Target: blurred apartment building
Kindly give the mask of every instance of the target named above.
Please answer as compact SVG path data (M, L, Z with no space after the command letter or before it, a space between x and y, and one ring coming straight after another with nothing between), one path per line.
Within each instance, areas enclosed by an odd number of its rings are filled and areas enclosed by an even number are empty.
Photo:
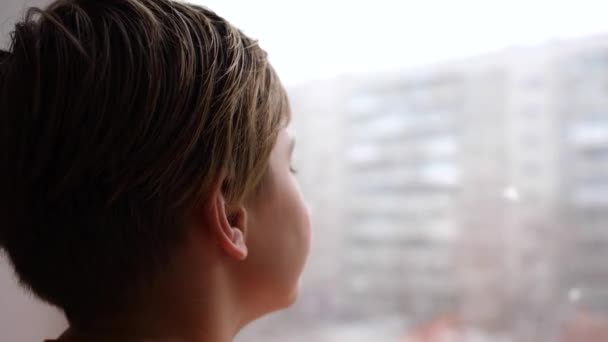
M301 166L300 179L308 200L312 203L316 226L313 256L306 278L312 311L328 312L349 320L398 315L415 324L440 316L456 316L474 326L519 333L522 339L546 338L577 304L583 296L596 310L608 313L608 266L608 138L608 36L578 40L557 41L536 47L515 47L496 53L390 74L341 78L291 89L297 140L296 167Z
M408 315L423 319L453 308L455 287L445 286L455 279L453 263L453 241L457 228L455 200L460 180L459 151L456 134L459 117L463 108L458 86L462 80L458 74L447 73L430 77L424 74L396 80L369 80L355 86L345 104L347 109L343 124L344 130L342 156L345 170L344 185L345 206L342 212L345 228L340 257L341 306L346 317L363 319L380 315Z
M560 167L562 171L562 189L560 201L560 218L567 230L564 257L561 265L560 280L563 285L570 289L570 300L582 302L578 305L586 310L608 314L608 267L606 263L608 253L608 39L604 38L589 41L579 49L573 49L559 60L559 78L556 84L556 95L560 118L560 148L562 155Z

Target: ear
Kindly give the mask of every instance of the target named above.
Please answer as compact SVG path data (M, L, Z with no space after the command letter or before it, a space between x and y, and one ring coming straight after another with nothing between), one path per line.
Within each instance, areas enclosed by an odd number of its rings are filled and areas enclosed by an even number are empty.
M235 206L229 206L222 191L221 181L213 192L213 194L209 199L207 207L208 213L208 221L210 232L215 239L219 247L230 257L240 261L245 259L248 254L248 249L246 243L246 226L247 220L245 207L241 205Z

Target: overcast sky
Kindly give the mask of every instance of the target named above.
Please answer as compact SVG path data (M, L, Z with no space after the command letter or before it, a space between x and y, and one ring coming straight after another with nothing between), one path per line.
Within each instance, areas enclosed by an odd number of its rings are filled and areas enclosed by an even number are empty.
M317 78L331 77L341 73L366 72L411 66L499 49L506 46L534 44L554 38L570 38L608 31L608 0L557 1L553 0L519 0L501 1L479 0L433 0L413 1L381 0L313 0L299 1L277 0L194 0L209 7L260 41L262 46L269 52L272 63L286 83L291 84Z

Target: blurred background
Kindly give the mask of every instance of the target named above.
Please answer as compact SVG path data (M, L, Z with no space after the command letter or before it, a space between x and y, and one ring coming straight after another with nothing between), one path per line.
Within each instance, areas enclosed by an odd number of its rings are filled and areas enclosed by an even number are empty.
M304 276L300 300L293 308L269 316L249 326L236 341L388 341L413 342L608 341L608 83L608 5L600 1L556 1L540 0L484 1L480 0L370 1L195 0L219 13L260 41L287 86L294 114L292 126L298 141L294 157L300 183L312 209L315 228L312 254ZM40 324L26 332L14 332L14 342L60 332L64 320L17 289L6 266L0 266L0 331L15 330L15 324L40 317ZM4 0L0 6L3 38L23 6L23 0Z

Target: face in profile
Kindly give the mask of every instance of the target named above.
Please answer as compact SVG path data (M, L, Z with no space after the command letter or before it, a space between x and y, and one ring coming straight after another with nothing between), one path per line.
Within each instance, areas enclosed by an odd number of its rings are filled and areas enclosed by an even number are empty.
M249 253L242 265L245 276L242 283L244 287L243 293L249 293L255 307L262 311L270 311L286 307L293 303L297 297L300 277L309 251L311 235L311 223L308 208L304 201L292 167L291 161L295 140L287 129L281 129L270 157L267 170L260 184L260 190L247 201L247 226L246 241Z

